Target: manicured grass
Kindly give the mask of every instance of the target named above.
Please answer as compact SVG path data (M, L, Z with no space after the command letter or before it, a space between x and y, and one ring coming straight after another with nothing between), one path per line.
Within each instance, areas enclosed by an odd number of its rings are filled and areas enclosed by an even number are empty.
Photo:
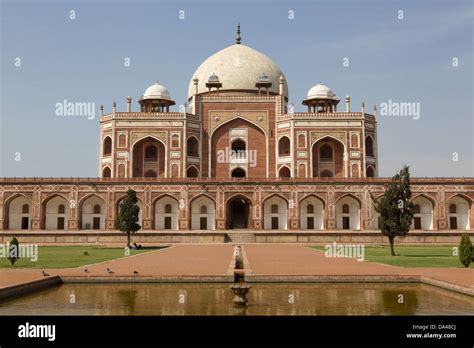
M390 256L390 250L388 245L386 246L375 246L365 247L365 261L371 262L375 262L402 267L431 267L435 268L442 267L450 267L463 268L459 260L458 256L453 256L453 246L399 246L395 245L395 252L397 256ZM324 251L324 247L320 246L316 246L311 248ZM474 268L472 262L470 268Z
M68 268L75 267L102 262L119 258L125 257L125 248L104 248L88 246L38 246L38 260L34 263L28 258L19 258L13 267L7 258L0 258L0 268ZM148 249L134 250L130 250L130 256L159 249L160 248L146 248Z

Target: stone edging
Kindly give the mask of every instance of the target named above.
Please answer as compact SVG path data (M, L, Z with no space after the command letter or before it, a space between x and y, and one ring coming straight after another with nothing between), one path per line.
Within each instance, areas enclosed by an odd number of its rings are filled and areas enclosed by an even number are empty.
M50 277L29 282L15 285L9 287L1 288L0 291L0 301L12 298L28 295L32 293L50 288L54 286L62 284L62 279L58 276Z

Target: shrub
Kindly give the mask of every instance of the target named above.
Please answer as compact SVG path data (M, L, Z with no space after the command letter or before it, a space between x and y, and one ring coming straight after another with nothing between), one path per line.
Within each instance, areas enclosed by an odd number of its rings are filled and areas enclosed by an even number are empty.
M19 252L19 243L18 241L14 236L10 243L8 250L8 258L12 265L12 267L15 263L20 257Z
M464 233L461 238L459 248L459 258L461 263L467 268L470 264L472 260L472 244L468 234Z

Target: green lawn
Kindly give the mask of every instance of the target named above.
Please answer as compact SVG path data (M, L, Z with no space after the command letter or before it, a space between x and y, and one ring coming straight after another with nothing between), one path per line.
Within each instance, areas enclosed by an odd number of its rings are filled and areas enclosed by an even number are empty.
M13 267L7 258L0 258L0 268L68 268L75 267L102 262L119 258L125 257L125 248L104 248L88 246L38 246L38 260L34 263L30 259L22 258L18 259ZM138 250L131 250L129 255L134 255L159 249L158 247Z
M365 261L382 263L395 266L404 267L454 267L459 268L463 267L460 262L458 256L453 256L453 246L397 246L395 243L395 253L398 255L393 257L390 254L389 246L375 246L365 247ZM320 246L315 246L310 248L324 251L324 247ZM471 263L471 268L473 268L473 263Z

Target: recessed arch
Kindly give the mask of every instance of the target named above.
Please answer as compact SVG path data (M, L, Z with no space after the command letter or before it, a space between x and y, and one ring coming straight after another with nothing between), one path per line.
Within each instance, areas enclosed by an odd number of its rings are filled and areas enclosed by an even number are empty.
M410 200L414 206L414 217L412 222L411 229L418 230L433 230L433 214L435 206L435 201L430 197L424 194L417 194Z
M314 147L315 144L321 141L327 140L330 139L334 140L340 143L343 147L345 152L347 151L347 148L345 142L342 141L342 140L335 137L331 135L326 135L312 142L311 147Z
M96 193L87 193L87 194L80 198L79 198L78 202L78 206L81 206L85 200L91 197L96 197L104 201L104 202L106 201L103 197Z
M360 224L361 214L360 212L361 208L361 201L355 196L351 194L346 194L336 199L336 228L342 230L359 230L361 223Z
M231 177L236 178L245 178L247 176L246 173L245 169L240 167L239 167L232 169L231 173Z
M384 195L384 193L383 193L376 196L372 199L372 203L373 219L372 225L374 230L380 230L380 226L379 221L380 214L375 210L375 205L376 207L379 203L380 205L381 200Z
M102 178L111 178L111 170L109 166L105 166L102 171Z
M447 200L450 200L451 198L458 197L465 199L469 204L474 204L474 199L465 194L461 193L456 193L448 197Z
M306 135L304 134L298 134L298 148L305 148L306 146Z
M197 178L199 175L199 169L195 166L193 165L189 165L186 172L186 177L191 178Z
M291 171L289 167L284 165L280 167L278 172L278 176L282 178L290 178L291 176Z
M470 198L464 195L460 194L455 194L449 198L446 202L447 211L448 219L448 229L453 230L468 230L470 227L470 223L472 208L472 202Z
M347 152L347 148L345 143L336 137L329 135L327 135L313 142L311 146L311 168L313 177L321 177L323 176L328 177L331 172L333 177L341 178L346 176L346 164L344 159Z
M326 143L323 143L319 149L319 156L320 160L327 161L332 161L334 157L333 152L333 147Z
M206 194L201 194L190 199L190 225L192 230L215 230L215 216L216 204L213 198ZM203 206L207 208L204 211L202 208Z
M9 197L5 200L4 207L4 223L5 229L14 230L26 230L31 228L32 213L33 202L31 198L26 195L21 193L17 193ZM28 208L27 210L24 208L25 204Z
M103 156L110 156L112 153L112 138L109 136L105 136L103 140L103 150L102 152Z
M125 148L126 146L127 140L126 142L127 138L127 135L125 134L120 134L119 137L119 141L118 141L120 149L121 148Z
M252 225L251 220L252 219L251 214L252 202L250 198L243 194L238 193L233 195L226 200L226 227L229 229L244 229L248 228Z
M374 140L371 135L367 135L365 139L365 148L366 156L372 157L376 156L374 154Z
M173 134L171 138L172 139L171 142L171 147L174 148L179 148L180 146L180 135L176 134Z
M262 127L249 120L240 117L236 117L222 123L210 133L208 144L208 150L210 155L210 159L206 167L202 169L204 175L215 178L228 178L233 167L237 165L245 168L247 177L262 178L267 176L269 163L267 155L268 147L268 140L265 132ZM237 154L230 150L232 146L231 141L242 139L245 143L245 152L239 151Z
M242 151L245 153L247 145L247 143L244 139L240 138L234 138L231 142L231 150L235 151L238 153Z
M368 167L367 165L366 172L366 177L375 177L375 168L373 166L369 165Z
M196 136L192 135L187 138L187 156L198 157L199 157L199 141Z
M288 156L290 155L291 147L291 142L288 136L284 135L286 136L281 136L278 141L278 155L281 156Z
M47 203L47 202L55 197L60 197L67 201L68 203L68 198L62 194L60 193L54 193L50 194L43 199L41 203L43 205Z
M42 228L49 230L67 230L69 221L70 213L69 199L58 193L53 193L44 198L42 202ZM64 210L60 209L64 205Z
M359 146L359 135L357 133L353 133L350 137L350 142L351 148L358 148Z
M266 202L269 199L274 197L278 197L282 199L288 204L288 199L284 196L280 194L276 193L274 193L265 198L262 202L262 204Z
M146 135L133 142L130 148L131 149L130 153L131 171L132 177L145 177L145 171L153 170L157 175L157 177L166 177L167 159L167 147L165 142L157 137L152 135ZM157 155L156 157L152 157L150 152L148 158L146 152L147 149L152 149L152 145L156 149Z
M320 196L316 193L310 193L300 198L298 203L299 205L305 200L309 198L313 197L318 200L323 204L323 208L327 207L326 206L326 203L324 198Z
M425 198L430 201L434 208L436 206L436 202L435 199L423 193L417 193L419 194L415 194L411 199L412 201L417 198L421 197Z
M359 206L362 206L362 201L356 196L350 193L345 193L347 194L344 194L336 199L336 203L338 203L338 202L346 197L350 197L357 201L357 204L358 202Z
M264 223L264 229L273 229L286 230L288 226L288 200L282 196L278 194L273 194L263 200L262 204ZM277 209L274 209L276 205Z
M107 206L106 201L102 196L92 193L81 198L78 203L79 211L79 228L85 230L89 230L93 229L96 230L105 229L106 212ZM99 206L99 211L97 211L96 206Z
M313 194L311 194L302 198L299 203L300 227L301 229L318 230L324 230L324 210L325 204L323 199Z
M220 128L228 123L238 119L249 123L255 126L261 130L266 136L267 134L267 133L265 129L262 126L255 122L251 120L245 118L239 117L241 116L238 116L231 118L223 122L212 131L209 137L209 139L211 139L215 132Z
M158 197L154 199L152 203L154 220L154 228L157 230L177 230L179 225L179 201L174 197L168 194L163 194Z

